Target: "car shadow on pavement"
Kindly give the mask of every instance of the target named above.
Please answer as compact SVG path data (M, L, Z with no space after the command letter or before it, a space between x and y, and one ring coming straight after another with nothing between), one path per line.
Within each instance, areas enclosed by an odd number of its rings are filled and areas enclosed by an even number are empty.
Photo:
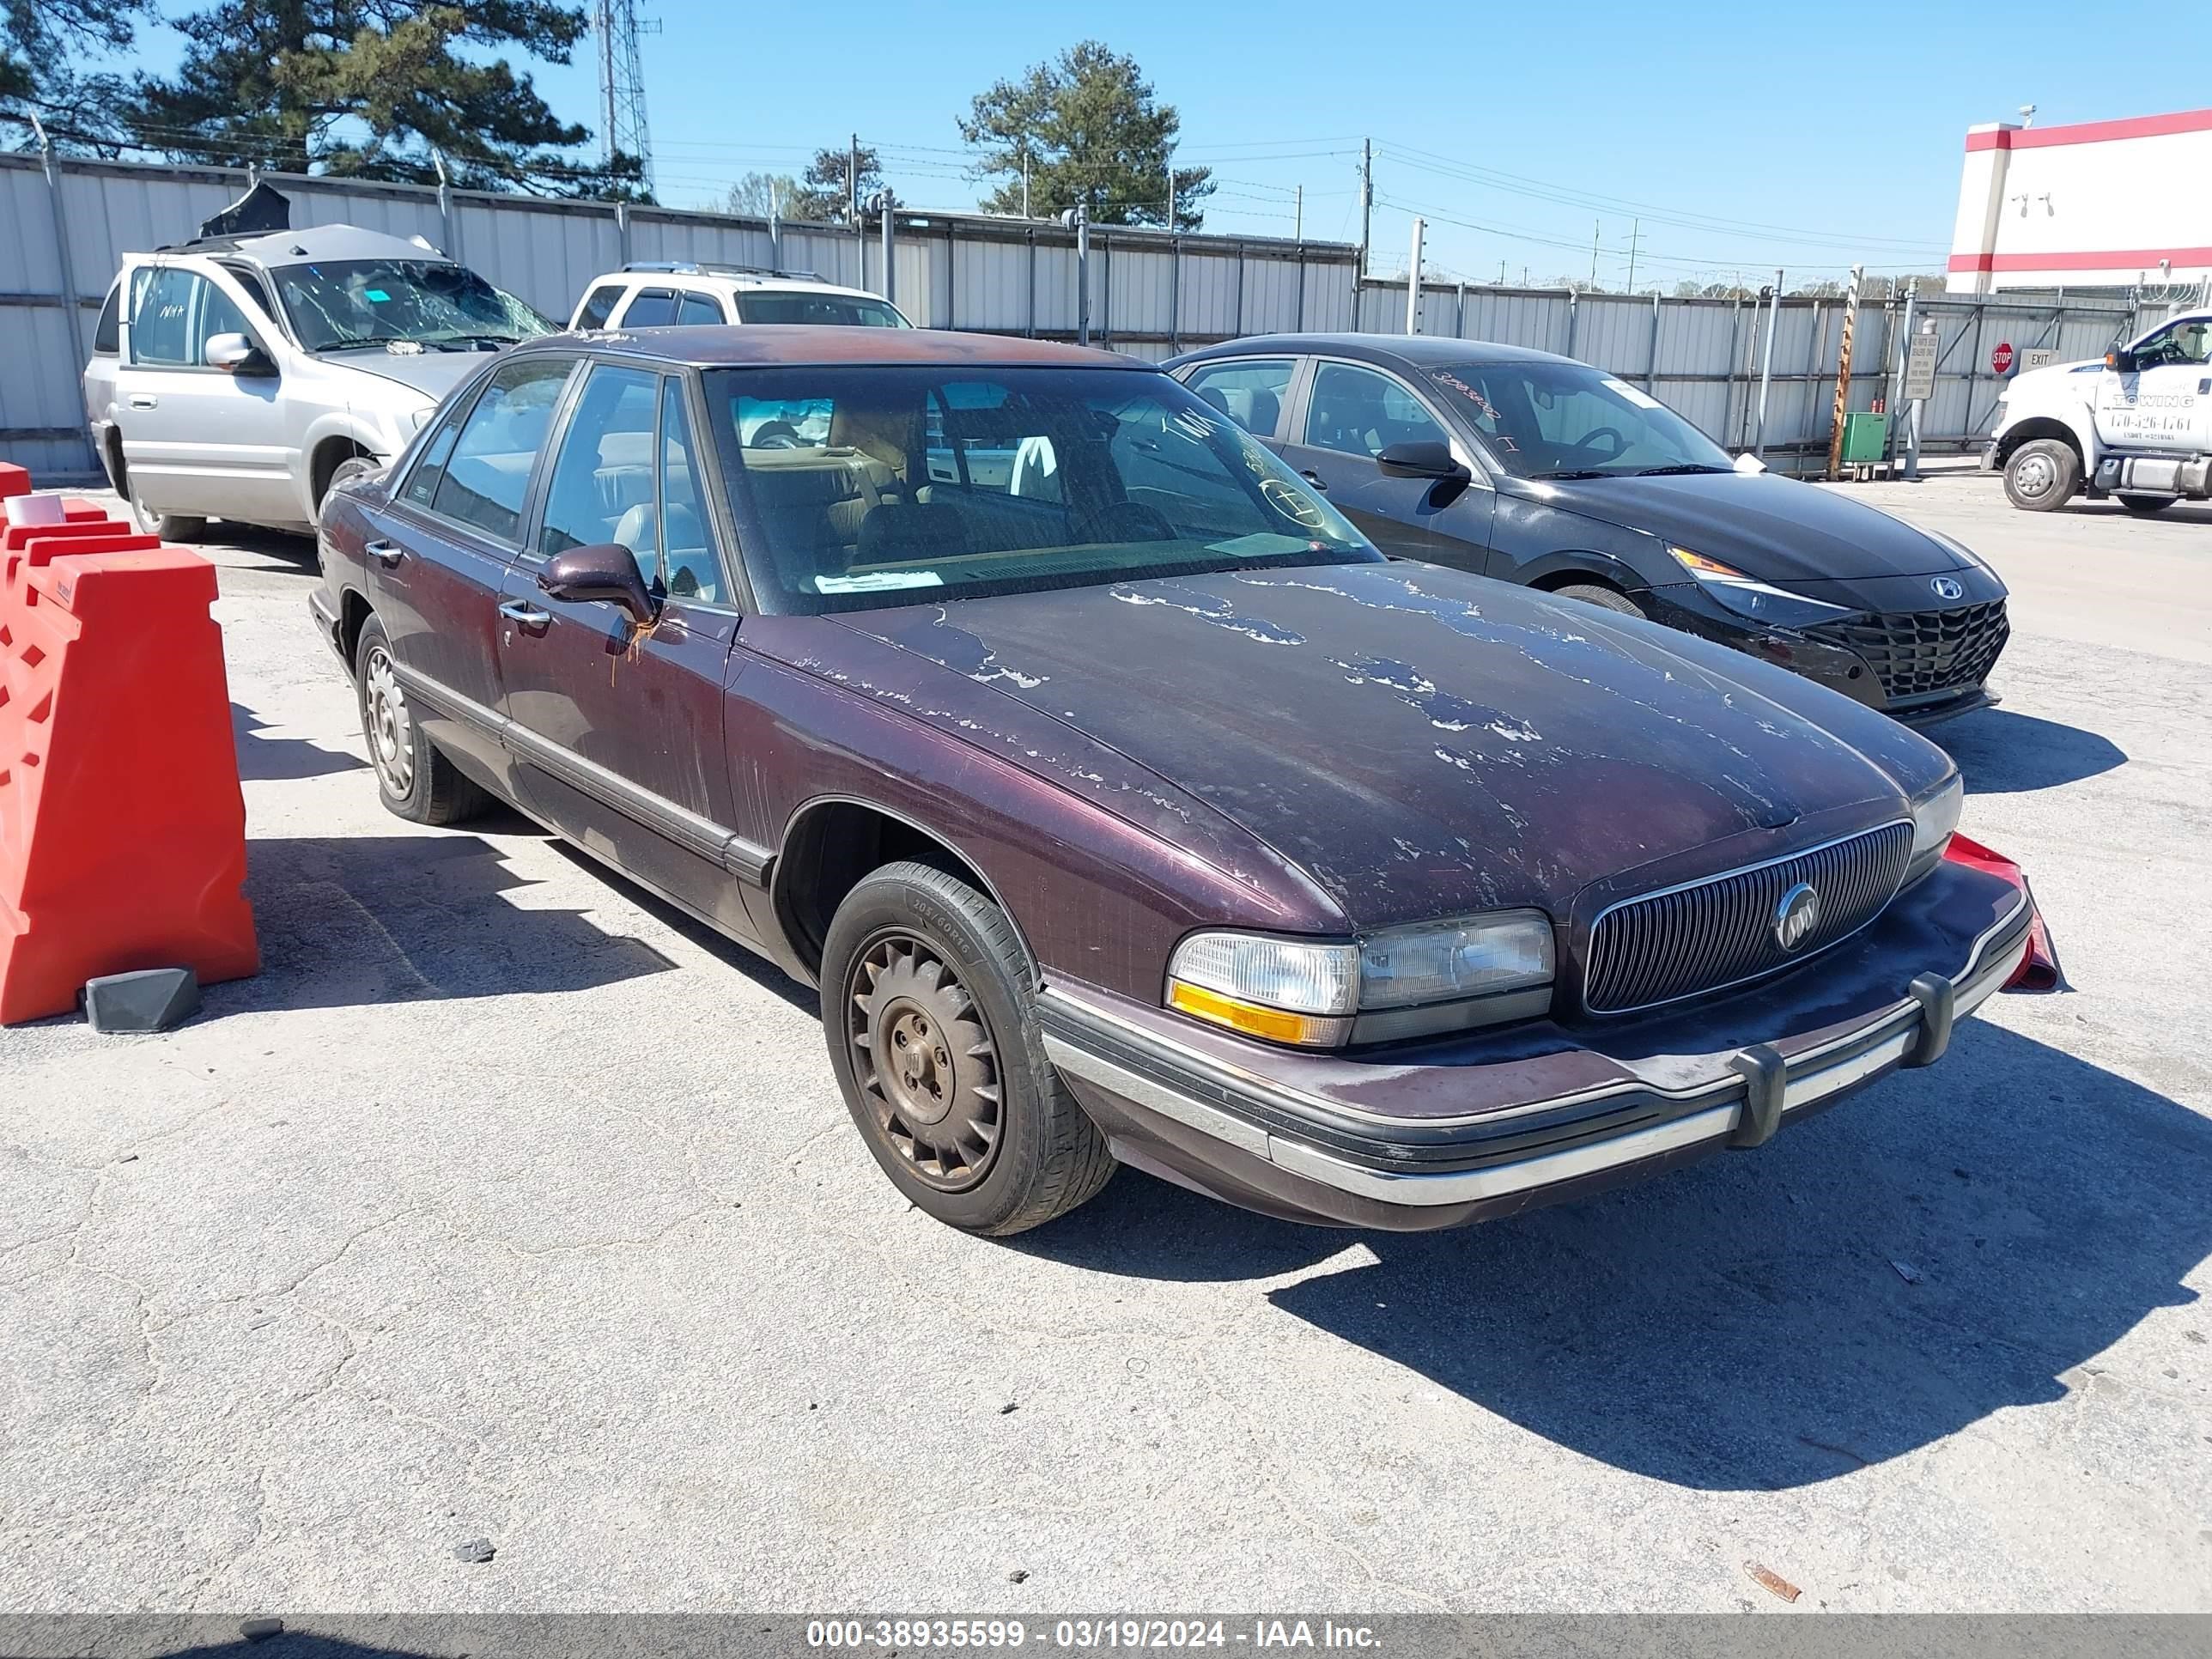
M370 1005L408 1000L581 990L669 969L668 960L639 939L608 934L574 910L534 908L529 896L533 884L514 874L494 844L474 833L249 841L246 893L254 908L263 958L262 974L227 991L224 1012Z
M330 750L306 739L270 738L260 735L271 728L252 710L234 701L230 706L234 744L240 781L294 781L365 769L368 763L343 750Z
M2160 1094L2020 1034L1975 1021L1961 1027L1944 1065L1892 1078L1753 1152L1734 1153L1592 1200L1458 1231L1416 1235L1315 1231L1250 1215L1125 1171L1097 1201L1012 1245L1101 1272L1172 1279L1263 1279L1303 1271L1364 1243L1376 1261L1313 1274L1267 1291L1273 1307L1387 1358L1559 1445L1635 1474L1696 1489L1762 1491L1815 1483L1917 1450L2004 1408L2053 1403L2069 1392L2061 1377L2117 1343L2154 1310L2197 1299L2182 1281L2212 1252L2212 1121Z
M2077 781L2116 769L2129 761L2127 754L2103 736L2075 726L2002 709L1987 709L1960 719L1928 734L1950 753L1960 767L1969 793L2027 793Z

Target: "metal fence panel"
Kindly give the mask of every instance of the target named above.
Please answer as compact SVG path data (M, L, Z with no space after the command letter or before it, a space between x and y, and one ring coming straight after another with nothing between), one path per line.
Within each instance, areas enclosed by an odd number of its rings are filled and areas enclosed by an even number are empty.
M0 455L46 471L81 470L86 459L78 381L93 313L125 254L184 240L245 187L246 175L222 169L65 160L60 199L76 305L65 304L52 199L38 156L0 158L0 357L10 370L0 389ZM562 323L592 279L630 259L773 264L831 281L883 291L879 228L799 227L707 213L274 175L301 226L342 222L432 242ZM1094 342L1148 361L1237 334L1356 329L1399 335L1406 328L1406 282L1361 280L1352 246L1106 227L1092 231L1090 319ZM1759 380L1768 313L1762 303L1426 283L1419 299L1420 331L1571 354L1651 391L1724 446L1747 448L1759 438ZM895 236L895 299L926 325L1068 337L1079 326L1073 232L1060 224L970 216L901 215ZM1925 448L1972 447L1988 432L2002 383L1988 361L1997 342L2085 359L2144 326L2160 309L2110 297L2009 292L1978 300L1951 295L1919 301L1915 319L1933 320L1939 339L1939 372L1921 424ZM1778 307L1763 432L1771 461L1799 468L1826 459L1844 302L1795 296ZM1898 395L1903 302L1886 300L1861 307L1855 331L1851 409Z

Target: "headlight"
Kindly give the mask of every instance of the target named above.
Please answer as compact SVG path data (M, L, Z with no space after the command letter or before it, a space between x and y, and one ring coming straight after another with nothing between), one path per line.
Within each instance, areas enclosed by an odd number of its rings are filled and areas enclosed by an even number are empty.
M1352 943L1308 941L1228 933L1199 933L1182 942L1170 964L1167 1005L1188 1015L1273 1041L1320 1048L1391 1040L1530 1017L1547 1011L1554 962L1552 925L1542 913L1527 909L1381 931Z
M1734 568L1680 546L1670 545L1668 550L1674 559L1706 590L1729 609L1751 619L1787 628L1807 627L1854 614L1850 607L1836 605L1788 592L1757 580Z
M1939 788L1912 805L1913 836L1912 848L1903 884L1909 884L1930 872L1941 860L1960 817L1963 798L1963 780L1955 771Z

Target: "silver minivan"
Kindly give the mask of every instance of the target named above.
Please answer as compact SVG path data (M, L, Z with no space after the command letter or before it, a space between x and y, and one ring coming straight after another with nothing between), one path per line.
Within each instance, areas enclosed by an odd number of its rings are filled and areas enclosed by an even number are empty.
M398 454L442 398L492 350L556 330L547 319L422 240L332 225L256 234L205 236L177 246L128 257L106 298L82 384L90 427L110 481L143 528L173 541L196 536L210 518L311 532L325 493L337 477L380 467Z

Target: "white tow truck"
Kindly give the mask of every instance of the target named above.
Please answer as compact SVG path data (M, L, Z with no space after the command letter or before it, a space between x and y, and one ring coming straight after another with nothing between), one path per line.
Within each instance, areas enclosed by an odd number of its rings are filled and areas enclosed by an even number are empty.
M1998 422L1982 459L1984 470L2002 470L2008 496L2014 506L2030 511L2056 510L2081 491L2094 500L2115 495L2130 512L2154 514L2179 501L2212 498L2212 310L2174 316L2100 360L2054 365L2018 374L2000 396Z

